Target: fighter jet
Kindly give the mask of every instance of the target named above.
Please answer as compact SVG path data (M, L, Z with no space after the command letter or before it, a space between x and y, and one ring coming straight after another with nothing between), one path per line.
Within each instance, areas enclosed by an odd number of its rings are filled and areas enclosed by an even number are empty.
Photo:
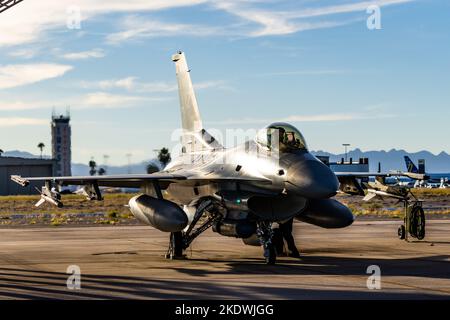
M25 187L31 181L44 181L41 202L47 202L62 207L61 196L58 191L64 185L84 185L82 192L88 200L103 200L99 186L140 188L143 192L129 200L129 209L138 220L170 235L167 258L181 258L194 239L209 228L223 236L241 238L246 245L262 245L266 264L273 264L276 260L276 253L272 239L272 223L283 222L293 218L325 228L343 228L353 224L354 217L350 209L333 198L339 190L351 194L364 194L362 187L358 182L358 178L372 174L350 173L336 173L310 153L305 139L300 131L291 124L276 122L259 131L255 137L238 146L225 149L203 126L184 52L178 52L171 57L175 64L179 93L182 130L180 155L162 171L150 174L50 177L29 177L11 176L13 180ZM390 175L375 173L378 178Z

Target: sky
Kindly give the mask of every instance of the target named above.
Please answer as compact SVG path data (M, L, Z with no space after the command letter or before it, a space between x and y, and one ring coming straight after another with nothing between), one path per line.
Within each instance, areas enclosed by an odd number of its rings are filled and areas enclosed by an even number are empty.
M132 154L132 163L155 157L155 150L166 146L172 149L178 142L172 132L181 126L174 66L170 56L182 49L186 55L205 128L228 138L227 130L251 132L276 121L290 122L303 133L310 149L343 153L342 143L351 143L350 149L375 150L405 149L410 152L427 150L437 154L443 151L450 153L450 2L446 0L382 0L378 1L344 0L325 1L302 0L289 1L261 0L69 0L25 0L0 15L0 149L26 151L39 154L37 143L45 142L44 154L51 154L50 120L52 112L63 113L70 107L72 131L72 157L74 162L87 163L92 157L99 163L108 155L108 164L127 164L127 154ZM233 144L229 141L222 141L227 147Z

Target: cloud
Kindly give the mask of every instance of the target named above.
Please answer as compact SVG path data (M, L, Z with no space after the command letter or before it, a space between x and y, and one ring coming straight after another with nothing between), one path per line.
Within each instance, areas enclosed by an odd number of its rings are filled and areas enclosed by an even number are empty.
M49 119L26 118L15 117L4 117L0 118L0 127L5 127L24 126L32 126L49 125Z
M373 0L371 1L364 1L352 3L321 7L315 8L309 8L302 10L290 12L286 12L285 15L288 18L308 18L329 15L348 13L360 11L365 12L368 7L374 5L381 6L379 7L393 5L402 4L415 1L416 0Z
M389 114L385 114L366 112L368 113L332 113L328 114L308 115L293 115L282 118L263 119L253 118L234 119L230 119L219 121L207 121L208 124L222 125L255 124L267 124L275 122L329 122L348 121L352 121L372 119L377 119L392 118L396 115Z
M132 39L137 40L135 39L166 36L178 36L182 35L193 36L207 36L219 34L223 29L215 27L189 24L169 23L153 20L148 20L138 16L129 16L121 21L121 31L111 34L106 37L106 42L110 44L118 44L127 40Z
M308 21L307 19L324 16L355 12L364 12L371 5L385 6L389 5L400 4L414 1L416 0L380 0L378 1L362 1L354 3L329 6L324 6L315 8L295 9L287 11L267 10L260 9L248 5L254 2L234 1L220 1L215 4L216 8L223 10L250 23L259 25L259 27L249 32L247 35L255 37L292 34L297 32L316 29L329 28L345 25L361 19L334 20Z
M174 82L164 82L160 81L156 82L142 82L136 77L130 76L124 78L103 80L95 82L87 82L85 81L81 82L81 87L86 88L98 88L102 90L119 89L128 90L126 91L141 93L166 93L178 91L178 85ZM211 88L225 89L229 88L223 80L212 80L200 82L194 84L194 89L199 90Z
M66 97L66 98L58 100L51 100L47 101L43 100L25 100L10 101L0 100L0 111L13 111L30 110L49 109L55 106L70 106L71 109L84 109L88 108L92 109L107 108L125 108L139 106L143 104L162 102L172 100L172 97L150 97L130 95L113 94L99 91L101 92L94 92L79 96Z
M80 108L88 108L92 107L101 108L125 108L146 102L155 102L168 100L168 98L145 97L124 95L107 93L108 92L95 92L88 94L81 99L76 106Z
M37 64L21 64L0 66L0 89L3 89L17 87L61 76L73 68L72 66L66 65L47 63L39 63Z
M349 70L335 69L325 69L321 70L298 70L290 71L274 72L258 74L255 76L281 76L300 75L309 75L313 76L328 75L333 75L344 74L350 72Z
M76 16L68 9L75 9L79 8L81 17L81 23L101 14L139 12L154 11L179 7L197 5L205 2L207 0L173 0L169 1L163 0L130 0L126 1L118 0L78 0L75 7L68 1L42 0L38 1L25 1L19 4L12 9L3 12L0 21L0 30L8 30L8 32L4 32L0 38L0 46L10 46L36 42L37 40L41 40L47 31L57 29L70 31L66 25Z
M36 48L22 48L9 52L8 55L12 57L19 58L30 59L36 56L39 50Z
M116 80L103 80L99 82L98 81L98 86L103 89L119 88L124 89L131 90L135 87L135 83L136 77L130 77L132 76Z
M151 93L156 92L163 93L176 91L177 87L176 83L158 82L140 82L137 77L130 76L125 78L117 79L102 80L98 82L88 84L88 87L98 87L104 90L111 89L123 89L128 91L141 92L147 92Z
M92 58L100 58L105 57L105 52L101 49L92 49L94 50L87 51L75 52L63 54L61 57L68 60L80 60Z
M72 32L66 25L73 19L73 11L67 10L80 8L81 24L82 30L84 23L100 15L115 14L140 14L165 10L182 7L188 7L202 5L209 9L225 12L239 20L234 23L221 23L219 27L210 23L201 25L178 22L174 23L159 21L153 17L146 19L134 15L125 17L120 24L122 29L107 36L106 41L111 44L117 44L127 40L153 37L186 35L191 36L202 36L219 35L253 37L284 35L302 31L323 28L330 28L354 22L355 18L344 20L340 17L330 21L328 17L356 12L363 12L365 18L365 9L370 5L386 6L407 3L416 0L395 0L361 1L329 6L317 6L313 8L304 8L301 2L293 1L290 10L278 10L279 5L272 1L271 9L265 9L268 1L264 0L245 1L241 0L131 0L127 1L117 0L78 0L75 8L67 1L42 0L38 1L28 1L15 6L14 9L3 12L0 21L0 30L8 30L0 39L0 46L11 46L39 42L53 30ZM204 10L204 14L211 15L211 10ZM323 17L327 20L316 20Z
M0 111L11 111L28 110L39 109L47 107L49 107L53 104L40 101L12 101L8 102L2 99L1 101L0 99Z

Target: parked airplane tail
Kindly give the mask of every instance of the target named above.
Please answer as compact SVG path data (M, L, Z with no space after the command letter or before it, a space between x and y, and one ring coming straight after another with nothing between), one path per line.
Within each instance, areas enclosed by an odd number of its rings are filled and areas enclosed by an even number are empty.
M419 174L424 174L426 173L425 166L425 159L419 159L418 162L418 170Z
M415 164L414 165L413 161L409 158L410 157L405 155L404 158L406 166L407 172L414 173L419 173L419 171Z

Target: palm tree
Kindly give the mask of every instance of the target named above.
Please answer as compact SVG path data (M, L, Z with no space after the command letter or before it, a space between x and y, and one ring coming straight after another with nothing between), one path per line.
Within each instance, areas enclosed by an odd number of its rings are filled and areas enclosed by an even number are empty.
M42 142L40 142L37 147L40 149L40 156L41 160L43 156L43 150L45 146L46 145Z
M94 176L96 173L97 172L96 167L97 166L96 162L92 159L89 162L89 167L91 168L89 172L91 176Z
M163 147L159 152L158 155L158 159L164 167L171 161L171 157L170 153L168 149Z

